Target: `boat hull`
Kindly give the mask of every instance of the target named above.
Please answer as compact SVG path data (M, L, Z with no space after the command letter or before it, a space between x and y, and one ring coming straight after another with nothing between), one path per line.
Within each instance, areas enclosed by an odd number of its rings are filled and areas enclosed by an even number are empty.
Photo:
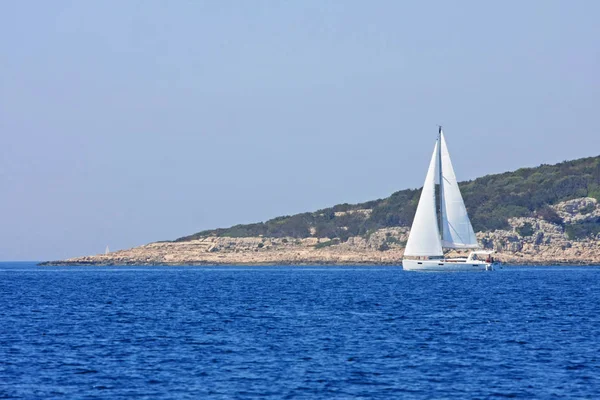
M493 266L491 263L471 261L457 261L435 260L410 260L406 259L402 261L403 269L410 271L480 271L493 270Z

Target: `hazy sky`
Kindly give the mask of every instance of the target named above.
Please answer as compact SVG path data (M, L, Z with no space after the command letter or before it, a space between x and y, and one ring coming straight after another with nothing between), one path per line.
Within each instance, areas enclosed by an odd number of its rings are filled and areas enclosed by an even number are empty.
M178 237L205 229L264 220L280 215L314 210L343 202L358 202L384 197L399 189L421 186L437 133L436 124L443 124L459 180L529 166L600 154L600 23L600 1L310 1L53 1L0 1L0 260L47 260L102 252L107 244L113 250Z

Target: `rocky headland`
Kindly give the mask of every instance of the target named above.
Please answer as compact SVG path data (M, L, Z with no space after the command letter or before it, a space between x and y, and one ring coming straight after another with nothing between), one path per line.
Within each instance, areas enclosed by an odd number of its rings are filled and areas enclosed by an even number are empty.
M158 242L105 254L72 258L67 260L47 262L46 265L345 265L400 265L409 231L407 227L389 227L376 230L365 235L348 237L344 242L338 238L316 237L227 237L210 235L192 240L169 242ZM495 257L503 263L513 265L600 265L600 234L574 240L570 239L564 227L569 224L596 221L600 218L600 206L595 198L585 197L557 203L551 207L561 219L560 223L549 222L544 216L516 217L508 219L510 228L477 233L477 237L484 248L496 251ZM371 209L353 210L352 214L362 214L366 218L371 214ZM453 252L448 255L457 255L462 253Z

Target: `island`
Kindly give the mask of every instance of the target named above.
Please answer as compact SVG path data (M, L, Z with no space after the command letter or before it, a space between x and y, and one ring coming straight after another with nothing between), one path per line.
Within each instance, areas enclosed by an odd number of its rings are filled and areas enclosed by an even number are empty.
M394 193L389 197L358 204L340 204L330 208L288 216L282 216L264 222L203 231L174 240L157 242L125 250L42 263L42 265L400 265L409 231L420 194L420 189L406 189ZM515 265L600 265L600 156L596 156L486 176L460 183L460 188L478 239L483 248L495 251L494 257L503 263ZM449 256L465 254L455 251Z

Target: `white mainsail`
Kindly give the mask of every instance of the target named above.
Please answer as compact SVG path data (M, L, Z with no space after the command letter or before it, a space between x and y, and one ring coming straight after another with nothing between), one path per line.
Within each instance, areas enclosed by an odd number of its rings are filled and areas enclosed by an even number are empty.
M479 248L476 237L469 218L466 209L462 196L460 192L444 136L440 129L440 134L441 146L440 150L441 162L441 184L440 188L441 198L441 204L442 246L445 248L455 248L460 249Z
M407 256L443 256L443 252L439 232L437 217L436 207L435 184L439 149L438 151L439 140L435 146L420 198L417 208L404 254Z

